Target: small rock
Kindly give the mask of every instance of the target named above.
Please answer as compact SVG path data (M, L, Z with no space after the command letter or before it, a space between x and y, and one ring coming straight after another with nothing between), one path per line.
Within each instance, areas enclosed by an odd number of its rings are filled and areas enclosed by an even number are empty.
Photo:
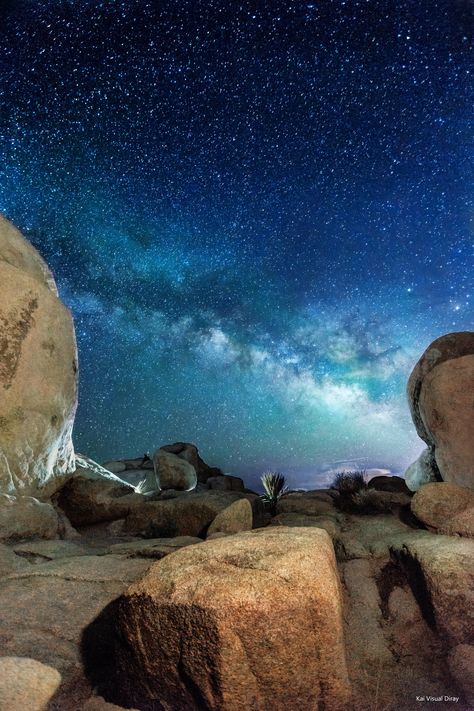
M410 490L402 477L397 476L374 476L368 483L368 487L373 488L379 491L386 492L409 494Z
M172 453L159 449L153 454L153 459L157 483L159 488L164 490L169 489L173 489L185 491L189 491L195 488L197 483L197 477L195 467L184 459Z
M61 682L61 676L57 670L33 659L22 657L0 657L0 711L46 711L49 702L57 690Z
M425 524L435 529L443 531L451 530L455 533L456 526L453 518L474 507L474 492L469 489L447 482L427 483L415 493L411 502L411 509L414 515ZM473 522L468 514L465 520L465 525L469 526Z
M219 532L231 534L235 534L252 529L253 521L253 515L251 503L246 499L241 499L236 501L219 513L211 524L208 530L208 535Z

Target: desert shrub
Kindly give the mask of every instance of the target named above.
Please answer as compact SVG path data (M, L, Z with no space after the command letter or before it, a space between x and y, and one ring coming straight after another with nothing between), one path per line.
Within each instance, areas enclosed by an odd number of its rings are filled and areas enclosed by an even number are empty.
M330 488L336 489L342 494L353 494L367 488L367 484L365 478L365 471L342 471L337 473Z
M387 501L380 494L377 490L370 488L366 488L358 491L351 496L352 504L354 513L365 514L369 514L386 513L390 511L390 507Z
M285 477L282 473L267 471L261 477L262 484L264 489L264 493L261 497L263 501L268 507L273 516L276 514L276 507L279 499L288 491Z

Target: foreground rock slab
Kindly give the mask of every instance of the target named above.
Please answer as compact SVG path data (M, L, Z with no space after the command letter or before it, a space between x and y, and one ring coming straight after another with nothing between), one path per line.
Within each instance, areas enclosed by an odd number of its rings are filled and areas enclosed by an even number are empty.
M17 560L26 565L21 571L12 574L0 581L0 648L5 655L34 658L57 669L64 679L55 699L54 711L76 711L80 706L82 687L85 701L91 694L91 689L83 675L80 650L83 631L111 601L117 598L131 582L142 576L150 564L150 560L138 559L129 560L122 555L70 557L40 564L28 564L23 557ZM24 704L22 711L28 711L35 707Z
M49 702L55 693L61 682L61 676L57 670L33 659L17 657L0 657L0 711L46 711Z
M332 544L328 534L320 529L274 527L217 539L183 549L154 564L146 576L127 590L116 609L117 631L113 664L108 663L98 690L110 701L143 708L179 711L239 711L243 709L285 711L298 708L313 711L324 707L333 711L348 708L350 693L346 667L342 627L341 593ZM95 650L96 662L101 657Z

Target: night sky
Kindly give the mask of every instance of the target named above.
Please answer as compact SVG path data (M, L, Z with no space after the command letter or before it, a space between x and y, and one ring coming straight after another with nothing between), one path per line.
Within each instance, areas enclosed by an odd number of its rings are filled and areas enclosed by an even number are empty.
M293 486L321 486L339 467L379 468L401 473L423 448L409 416L404 389L408 374L424 348L442 333L472 328L472 208L473 4L467 0L316 0L312 2L149 1L15 0L0 3L0 210L19 227L46 258L75 317L80 359L80 401L75 430L76 449L99 460L135 455L175 440L196 442L205 460L251 481L269 467L284 472Z

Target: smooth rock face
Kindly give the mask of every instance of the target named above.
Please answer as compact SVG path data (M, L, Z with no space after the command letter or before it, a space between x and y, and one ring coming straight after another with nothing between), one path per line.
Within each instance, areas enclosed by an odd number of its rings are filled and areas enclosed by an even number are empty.
M428 478L430 468L435 473L438 468L443 481L449 481L474 489L474 409L472 399L472 393L474 389L474 332L461 332L449 334L438 339L431 344L419 360L410 377L407 388L408 398L412 416L419 435L428 445L435 458L435 466L430 466L426 458L416 472L416 467L407 473L407 483L414 491L416 476L423 480L423 475Z
M474 489L474 354L463 356L443 363L431 371L425 378L422 385L419 401L419 408L423 422L434 443L436 462L444 480Z
M57 670L33 659L22 657L0 657L0 711L46 711L49 702L58 688L61 681L61 676Z
M251 503L246 499L241 499L236 501L219 513L211 524L208 530L208 536L218 532L233 534L239 533L243 531L251 530L253 525L253 515Z
M71 436L77 401L77 351L71 314L58 297L54 281L42 258L12 225L0 216L0 493L30 495L48 497L74 468L74 453Z
M443 532L453 528L453 518L465 511L474 508L474 491L448 482L438 482L425 485L415 494L411 502L411 509L415 516L426 525L439 530Z
M31 496L12 496L0 493L0 540L11 541L35 537L49 539L55 538L58 534L59 522L58 514L51 504L41 502Z
M158 487L163 490L170 489L189 491L195 488L197 483L197 478L196 471L193 465L186 460L172 453L159 449L153 454L155 473Z
M142 580L128 589L119 606L114 674L103 680L108 688L108 699L141 708L172 709L176 711L240 711L247 708L256 711L300 709L315 711L322 707L336 711L349 708L350 689L347 675L342 632L342 600L332 545L326 532L318 529L273 528L221 538L180 550L154 565Z
M405 481L409 490L416 491L422 486L431 482L440 481L441 477L434 456L434 448L425 448L416 461L409 466L405 473Z
M435 535L421 531L424 535L417 537L408 537L392 544L391 553L402 565L409 579L414 585L428 621L435 627L442 640L450 647L459 644L473 644L474 637L474 541L441 535Z

